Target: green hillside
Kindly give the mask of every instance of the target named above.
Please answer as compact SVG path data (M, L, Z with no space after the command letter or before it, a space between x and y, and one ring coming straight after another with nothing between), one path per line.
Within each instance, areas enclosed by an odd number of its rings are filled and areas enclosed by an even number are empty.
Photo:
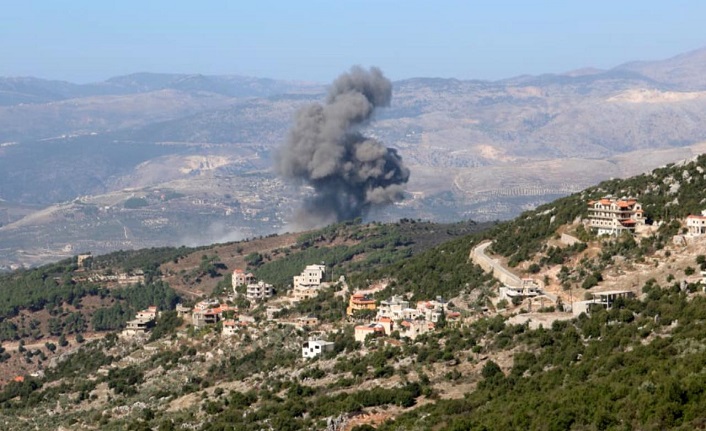
M522 214L516 220L484 226L467 223L441 225L409 220L387 225L344 223L300 235L293 245L233 256L249 264L248 270L276 285L279 293L269 302L238 310L253 320L235 335L221 336L219 324L198 329L167 311L148 340L136 342L110 335L77 348L68 360L59 360L48 347L0 351L8 364L20 358L35 367L41 362L43 373L5 384L0 396L0 413L18 430L63 426L69 429L330 430L483 430L506 429L551 430L704 429L706 346L706 300L697 271L706 268L706 241L691 238L686 245L671 241L682 229L681 218L706 208L706 156L626 180L612 180ZM94 257L89 271L143 271L145 283L129 287L110 287L76 280L75 260L2 276L3 334L13 316L71 306L80 314L82 298L103 297L106 305L92 311L91 324L127 316L150 302L169 310L180 298L161 277L166 265L183 278L215 277L222 291L229 285L224 245L197 249L156 249ZM590 296L601 283L629 282L637 297L616 300L609 309L590 307L590 313L572 316L559 303L538 311L498 300L498 281L468 260L472 247L491 239L494 256L523 276L543 277L545 281ZM353 326L369 322L369 314L344 315L351 292L380 285L372 297L379 301L398 294L412 304L441 297L449 301L432 330L410 339L400 335L401 328L386 337L356 341ZM607 195L636 197L658 229L642 236L597 237L577 221L587 215L587 201ZM316 297L279 311L275 321L266 318L266 305L286 305L289 280L306 265L323 261L333 269L333 284ZM331 351L315 359L302 359L302 344L313 336L333 342ZM199 274L177 270L191 260L210 266ZM295 326L293 320L307 315L320 319L317 327ZM566 232L582 240L578 245L561 245L557 237ZM73 321L62 314L61 328L74 328ZM245 249L245 243L235 243L232 250ZM118 324L94 329L119 329ZM7 339L31 336L7 334ZM335 282L343 274L347 284Z

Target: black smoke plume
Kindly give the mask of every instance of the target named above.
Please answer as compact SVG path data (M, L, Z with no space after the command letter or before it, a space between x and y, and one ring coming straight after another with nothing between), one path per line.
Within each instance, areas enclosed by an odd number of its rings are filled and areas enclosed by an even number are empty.
M375 67L368 70L356 66L336 79L330 88L325 104L315 103L303 108L296 114L295 123L290 131L286 142L276 155L276 169L283 177L303 182L312 186L315 191L314 196L305 202L297 217L298 223L305 227L321 226L336 221L348 220L365 215L372 206L388 204L402 199L403 185L409 180L409 171L404 165L396 150L388 148L377 140L363 136L358 129L369 121L376 107L389 106L392 90L391 82Z

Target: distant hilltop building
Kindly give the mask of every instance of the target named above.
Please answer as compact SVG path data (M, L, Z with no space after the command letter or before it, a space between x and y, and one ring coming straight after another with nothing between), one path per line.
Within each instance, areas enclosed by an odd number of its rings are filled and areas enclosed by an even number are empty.
M91 253L89 252L87 253L79 254L77 257L77 267L82 268L89 265L93 257Z
M624 198L618 199L607 196L599 200L588 202L588 210L589 226L599 235L619 235L625 231L634 233L636 226L645 225L645 219L641 204L637 202L635 198Z
M312 298L318 295L321 284L323 282L326 269L325 265L308 265L300 275L293 277L293 295L295 300L299 301L299 300Z

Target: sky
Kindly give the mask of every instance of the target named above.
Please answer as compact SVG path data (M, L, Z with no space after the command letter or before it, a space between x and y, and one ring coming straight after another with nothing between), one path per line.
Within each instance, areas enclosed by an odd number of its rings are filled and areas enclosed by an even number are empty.
M137 72L157 72L243 75L327 83L352 65L379 66L389 78L432 77L497 80L524 74L559 73L585 67L611 68L627 61L662 59L706 46L706 34L703 30L706 2L698 0L546 1L515 0L457 1L379 0L233 0L227 1L123 0L5 1L0 14L0 76L31 76L82 83L101 81L111 77Z

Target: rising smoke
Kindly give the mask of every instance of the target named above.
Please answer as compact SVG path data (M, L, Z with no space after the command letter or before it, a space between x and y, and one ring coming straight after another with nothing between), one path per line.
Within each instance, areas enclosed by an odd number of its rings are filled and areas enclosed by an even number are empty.
M376 107L388 106L391 100L392 84L375 66L369 70L354 66L350 71L339 76L331 86L325 104L314 103L302 109L296 114L295 123L289 133L288 138L276 156L276 169L283 177L307 183L315 189L315 195L306 201L297 216L297 223L302 227L315 227L338 221L349 220L365 215L372 206L388 204L402 199L403 185L408 181L409 173L397 151L386 147L379 141L362 135L358 129L369 121Z

